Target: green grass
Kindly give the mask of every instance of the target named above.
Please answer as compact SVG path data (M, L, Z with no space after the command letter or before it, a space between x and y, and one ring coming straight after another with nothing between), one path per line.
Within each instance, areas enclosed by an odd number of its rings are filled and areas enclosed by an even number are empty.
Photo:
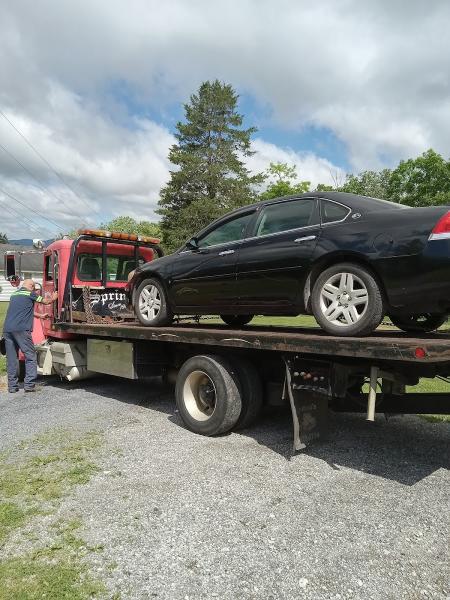
M8 302L0 302L0 329L2 332L3 328L3 324L6 314L7 309L9 304Z
M18 450L31 449L33 455L22 461L18 462L14 460L5 459L0 462L0 485L1 495L6 498L22 497L28 500L41 501L55 500L59 499L74 486L87 483L92 475L96 472L97 468L89 459L89 453L100 445L101 440L98 434L94 433L87 434L78 440L67 439L67 433L65 433L66 443L60 444L60 432L56 432L54 439L47 438L43 441L43 436L34 439L28 447L21 444ZM39 453L44 447L52 452Z
M24 510L16 504L11 502L0 502L0 547L2 542L13 530L23 526L27 518L27 511Z
M69 559L60 558L53 562L42 560L31 555L24 557L11 558L0 563L0 600L86 600L100 596L104 591L104 586L87 575L86 568L77 561Z
M101 551L101 547L90 547L76 532L83 524L77 517L69 521L58 521L51 526L53 542L24 555L11 555L11 533L26 535L31 541L39 541L33 533L33 520L52 515L62 499L76 486L86 484L97 469L91 455L102 445L102 436L96 432L90 432L79 437L65 430L52 430L30 440L22 442L0 456L0 555L5 544L9 542L9 557L0 562L0 600L85 600L101 596L105 591L102 583L90 577L83 558L87 553ZM28 526L25 534L23 526Z

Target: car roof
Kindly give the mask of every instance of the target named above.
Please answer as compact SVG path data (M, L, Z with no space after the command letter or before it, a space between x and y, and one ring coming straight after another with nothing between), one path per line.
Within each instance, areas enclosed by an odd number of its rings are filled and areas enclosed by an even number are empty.
M197 232L197 236L201 236L221 223L226 221L240 214L244 214L249 211L262 208L270 204L292 200L298 200L304 198L321 198L340 203L348 207L353 211L364 213L371 212L379 212L385 210L411 209L411 207L380 199L366 196L343 192L329 191L319 192L315 191L301 194L285 196L261 201L240 207L223 215L210 223L201 230Z
M410 208L390 201L366 196L343 192L330 191L316 192L309 192L297 195L291 195L262 201L241 207L223 216L228 217L232 215L236 215L240 213L244 213L249 210L263 207L269 204L305 198L319 198L328 199L332 201L341 203L354 210L370 212L386 210L392 210Z

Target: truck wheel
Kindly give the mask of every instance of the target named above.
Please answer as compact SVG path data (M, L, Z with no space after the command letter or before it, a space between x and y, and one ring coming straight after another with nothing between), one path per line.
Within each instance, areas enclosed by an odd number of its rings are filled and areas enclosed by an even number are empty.
M173 319L173 314L168 304L166 293L162 284L157 278L149 278L142 281L138 288L134 298L134 307L135 313L141 323L146 326L160 326L169 325Z
M226 325L237 327L241 327L246 325L252 320L254 315L219 315Z
M381 322L383 315L383 299L378 283L370 271L358 265L350 263L343 263L331 266L318 276L313 288L311 299L312 312L320 326L327 332L334 335L349 336L360 336L367 335L373 332Z
M255 366L249 361L242 358L233 361L233 365L239 380L242 393L242 406L241 413L234 429L244 429L254 424L261 412L263 404L263 389L261 379Z
M406 332L417 333L431 332L437 329L447 321L447 314L439 314L425 313L418 315L401 316L395 315L390 315L389 317L392 323L398 328Z
M232 429L238 421L242 407L241 391L236 373L232 365L224 358L214 355L199 355L188 359L179 370L175 391L177 408L184 423L193 432L208 436L224 433Z

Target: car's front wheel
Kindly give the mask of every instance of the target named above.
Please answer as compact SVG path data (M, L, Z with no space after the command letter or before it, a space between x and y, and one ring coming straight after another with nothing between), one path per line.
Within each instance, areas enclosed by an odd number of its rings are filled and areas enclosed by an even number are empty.
M425 313L421 314L401 316L395 315L390 315L390 319L394 325L405 332L414 333L421 333L434 331L444 324L447 320L447 315L440 313Z
M374 331L381 321L383 316L383 298L377 281L368 269L352 263L343 263L331 266L318 276L314 285L311 298L311 305L314 316L321 327L326 331L334 335L349 336L358 336L367 335Z
M146 326L162 326L170 324L173 319L173 314L168 303L165 290L161 282L155 278L150 278L142 281L138 288L134 298L134 307L135 313L141 323Z

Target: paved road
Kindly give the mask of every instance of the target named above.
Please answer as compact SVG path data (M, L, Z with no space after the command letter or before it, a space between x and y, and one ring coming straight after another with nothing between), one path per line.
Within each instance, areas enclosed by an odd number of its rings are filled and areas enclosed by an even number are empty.
M105 544L105 551L93 557L91 569L104 579L112 593L119 590L123 600L157 598L170 600L197 599L322 599L341 598L382 599L449 598L450 483L449 460L450 424L432 424L416 417L392 418L387 424L380 415L372 426L356 415L332 416L330 440L292 457L289 414L270 415L251 430L214 439L197 436L185 430L175 412L171 392L156 382L145 385L111 379L86 381L70 386L53 381L34 397L0 393L0 446L5 448L48 429L62 427L78 431L97 430L105 433L106 445L98 458L100 473L64 501L61 513L82 515L85 525L84 537L92 544Z

